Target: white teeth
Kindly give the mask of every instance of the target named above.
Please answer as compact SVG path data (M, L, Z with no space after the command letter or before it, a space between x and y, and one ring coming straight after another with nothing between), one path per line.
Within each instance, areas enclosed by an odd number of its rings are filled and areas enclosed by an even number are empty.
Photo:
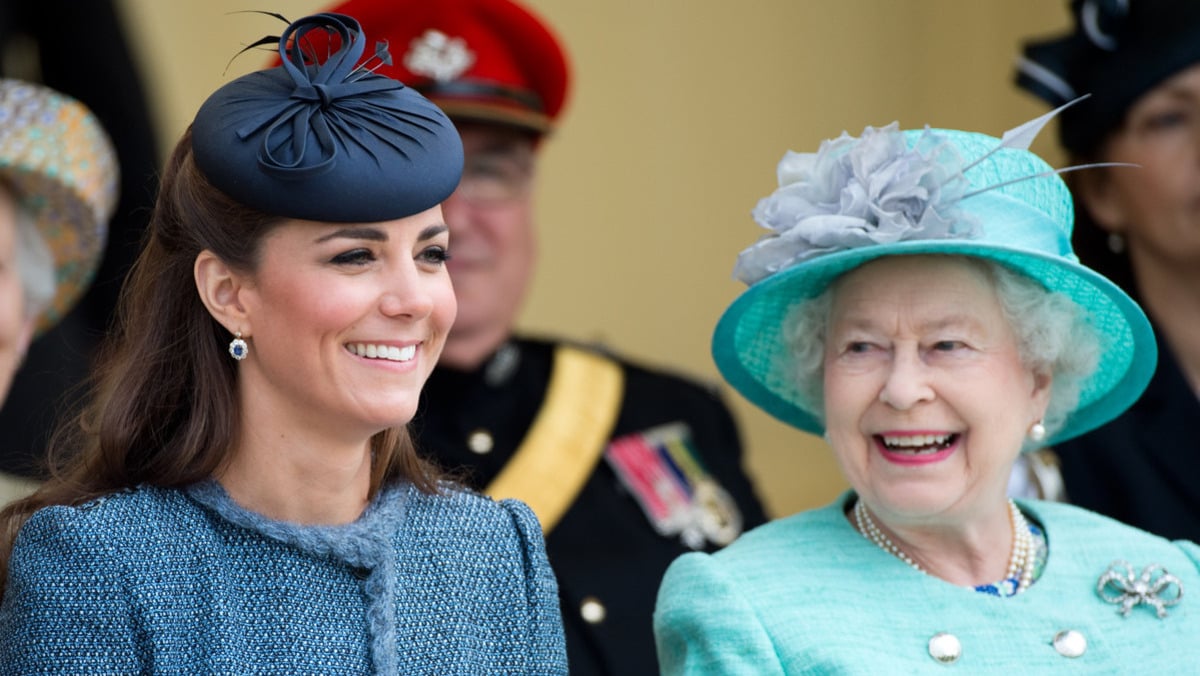
M944 434L939 435L917 435L895 436L882 436L884 444L890 447L909 448L922 448L932 446L941 446L947 443L950 439L952 435Z
M402 347L357 343L346 346L356 355L372 359L383 359L393 361L404 362L412 360L416 353L416 344Z

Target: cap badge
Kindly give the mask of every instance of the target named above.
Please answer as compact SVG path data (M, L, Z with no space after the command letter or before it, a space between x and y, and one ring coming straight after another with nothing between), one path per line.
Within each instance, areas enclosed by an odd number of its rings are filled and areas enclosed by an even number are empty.
M475 54L467 48L466 43L462 38L451 38L444 33L435 29L429 29L422 35L411 42L409 51L405 55L403 61L406 68L413 73L431 78L438 82L446 82L456 79L475 63Z

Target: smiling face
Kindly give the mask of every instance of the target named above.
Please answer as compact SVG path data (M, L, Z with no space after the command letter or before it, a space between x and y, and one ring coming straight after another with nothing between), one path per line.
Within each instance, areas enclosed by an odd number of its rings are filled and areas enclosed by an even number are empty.
M408 423L414 413L422 386L437 361L456 312L456 302L445 263L449 237L439 206L401 220L366 224L331 224L286 220L263 239L258 268L244 279L236 297L244 311L244 326L231 328L245 332L250 345L249 356L238 365L243 406L253 406L254 424L263 429L308 429L358 437Z
M1037 376L1022 363L1014 336L985 268L964 259L944 256L905 256L880 258L845 275L835 284L826 340L824 383L827 436L847 480L874 513L894 524L964 521L993 510L1004 497L1010 470L1030 426L1042 417L1049 394L1049 378Z

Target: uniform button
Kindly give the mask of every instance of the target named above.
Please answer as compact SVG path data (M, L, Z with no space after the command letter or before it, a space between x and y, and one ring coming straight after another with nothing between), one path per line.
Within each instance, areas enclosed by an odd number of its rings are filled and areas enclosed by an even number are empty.
M1072 658L1080 657L1086 652L1087 646L1086 638L1079 632L1075 630L1064 630L1058 632L1053 639L1053 645L1056 651L1061 655L1065 657Z
M494 446L494 441L492 436L487 430L479 429L470 434L467 441L469 449L473 452L481 455L486 454L492 451Z
M945 664L949 664L958 660L961 655L962 649L960 641L953 634L942 632L934 635L929 641L928 646L929 653L937 662Z
M594 597L589 596L584 599L580 606L580 612L581 616L587 623L595 625L603 622L606 617L606 607L599 600Z

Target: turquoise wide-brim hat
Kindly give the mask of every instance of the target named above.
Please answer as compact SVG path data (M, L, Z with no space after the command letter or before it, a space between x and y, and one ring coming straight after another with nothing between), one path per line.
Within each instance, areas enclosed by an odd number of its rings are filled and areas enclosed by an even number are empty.
M819 295L839 276L880 257L925 254L961 255L995 261L1065 295L1085 310L1103 343L1097 370L1082 383L1078 404L1063 426L1044 443L1051 444L1082 434L1114 418L1138 398L1153 373L1158 355L1152 329L1139 306L1111 281L1079 263L1070 246L1073 214L1070 192L1056 172L1026 148L1031 138L1001 139L971 132L932 129L901 131L894 125L880 129L867 128L860 139L848 136L825 142L817 154L788 153L779 165L780 188L755 208L755 219L771 232L741 254L735 275L750 285L720 317L713 339L713 357L724 378L746 398L781 421L820 436L824 431L822 415L804 400L805 383L799 382L785 328L789 312L800 302ZM1037 130L1051 117L1039 118Z

